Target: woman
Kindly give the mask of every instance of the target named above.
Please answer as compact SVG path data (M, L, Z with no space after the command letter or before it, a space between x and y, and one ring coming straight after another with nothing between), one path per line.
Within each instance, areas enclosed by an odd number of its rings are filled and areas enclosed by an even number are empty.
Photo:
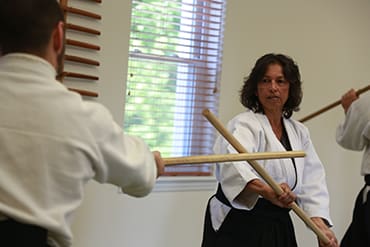
M280 159L260 161L259 163L281 187L284 193L278 196L246 162L234 162L230 164L217 165L216 175L219 185L216 194L209 199L205 220L202 247L232 246L273 247L288 247L297 246L293 225L289 214L290 206L294 200L330 239L330 243L326 245L319 240L319 247L338 247L337 241L333 233L329 228L332 224L329 214L329 197L325 179L325 172L311 142L308 131L305 126L291 118L293 111L298 111L302 97L301 82L299 68L291 58L281 54L267 54L258 59L249 76L245 79L241 94L241 102L248 110L236 116L228 124L228 129L249 152L300 150L305 151L307 157L298 159ZM216 141L214 148L215 153L236 153L235 149L220 136Z

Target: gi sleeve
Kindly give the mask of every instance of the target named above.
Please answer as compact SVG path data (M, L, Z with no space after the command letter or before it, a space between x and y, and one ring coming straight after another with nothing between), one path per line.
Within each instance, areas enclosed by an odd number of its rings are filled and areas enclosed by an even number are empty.
M360 98L352 103L347 112L343 123L339 124L336 131L336 140L338 144L347 149L361 151L368 144L370 137L370 129L369 116L370 112L369 109L370 105L366 103L365 98Z
M249 210L253 208L259 196L258 194L251 194L248 198L244 198L242 203L234 199L244 190L244 189L248 182L254 179L260 179L254 172L252 167L247 162L241 161L243 162L232 162L221 164L217 166L216 175L226 197L232 205L236 208ZM228 131L243 145L248 152L256 152L259 143L261 131L257 131L259 124L255 121L251 120L247 116L252 114L245 114L237 117L230 121L227 127ZM238 153L221 135L216 141L214 148L214 152L219 154L232 153Z
M310 217L320 217L324 219L332 226L332 222L330 217L329 208L329 195L326 182L326 176L324 168L315 150L310 138L308 130L304 126L303 133L303 149L306 154L304 161L304 166L302 176L301 192L297 200L298 203L307 214Z
M95 180L102 183L110 183L121 187L123 192L132 196L141 197L146 195L151 192L156 180L157 170L155 160L153 155L144 141L138 137L125 135L121 127L116 124L108 110L102 106L95 104L90 112L90 121L92 121L94 127L91 130L96 142L96 151L99 157L94 167L95 173Z

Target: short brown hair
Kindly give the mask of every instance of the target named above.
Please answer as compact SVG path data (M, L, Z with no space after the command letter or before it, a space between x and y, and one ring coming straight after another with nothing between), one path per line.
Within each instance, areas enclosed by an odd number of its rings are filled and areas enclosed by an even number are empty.
M64 21L64 15L57 0L0 0L0 47L3 55L15 52L34 52L43 53L50 38L52 31L60 21Z

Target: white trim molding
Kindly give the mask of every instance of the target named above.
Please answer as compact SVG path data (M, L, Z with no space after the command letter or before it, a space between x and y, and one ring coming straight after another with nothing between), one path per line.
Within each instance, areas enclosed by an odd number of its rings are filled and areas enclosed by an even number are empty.
M215 191L217 182L214 176L205 176L207 177L199 176L193 176L187 177L189 176L180 177L182 176L166 177L165 176L159 178L156 183L155 188L154 186L153 192L166 192L189 191Z

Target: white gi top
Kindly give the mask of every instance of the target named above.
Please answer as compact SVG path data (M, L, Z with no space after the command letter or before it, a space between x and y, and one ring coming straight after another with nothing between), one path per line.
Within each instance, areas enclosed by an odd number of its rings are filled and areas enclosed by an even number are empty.
M310 139L308 130L304 125L297 121L290 119L284 119L284 125L286 129L292 149L297 151L301 150L306 153L306 157L295 159L297 174L296 177L292 159L283 159L263 160L258 162L278 184L285 182L292 188L297 178L297 185L293 191L298 196L297 203L304 210L309 217L323 217L331 226L332 224L329 213L329 197L325 177L325 171ZM256 113L249 110L236 116L228 123L227 128L230 133L245 147L248 152L286 151L275 135L266 116L262 114ZM224 194L234 208L247 210L251 210L255 205L259 197L259 194L252 195L242 202L234 200L245 187L248 182L257 178L262 179L247 162L233 162L233 164L217 164L216 171L216 178L221 184ZM224 219L229 209L215 198L213 198L210 204L211 218L214 229L217 230ZM218 154L232 153L236 153L235 149L222 137L218 137L214 146L214 152Z
M336 135L336 139L338 144L347 149L360 151L364 150L363 154L361 170L361 175L370 174L370 95L367 94L362 96L358 99L353 102L349 108L347 112L343 123L339 124L337 128Z
M49 230L48 241L52 246L71 246L72 238L70 227L74 212L81 202L85 183L93 178L101 183L110 183L122 187L123 192L133 196L146 196L154 185L157 171L154 158L148 147L141 139L124 135L121 127L114 122L108 110L98 103L83 101L80 95L70 91L55 79L56 73L54 69L47 61L35 56L23 54L13 54L0 57L0 160L0 212L2 216L7 216L19 221L41 226Z

